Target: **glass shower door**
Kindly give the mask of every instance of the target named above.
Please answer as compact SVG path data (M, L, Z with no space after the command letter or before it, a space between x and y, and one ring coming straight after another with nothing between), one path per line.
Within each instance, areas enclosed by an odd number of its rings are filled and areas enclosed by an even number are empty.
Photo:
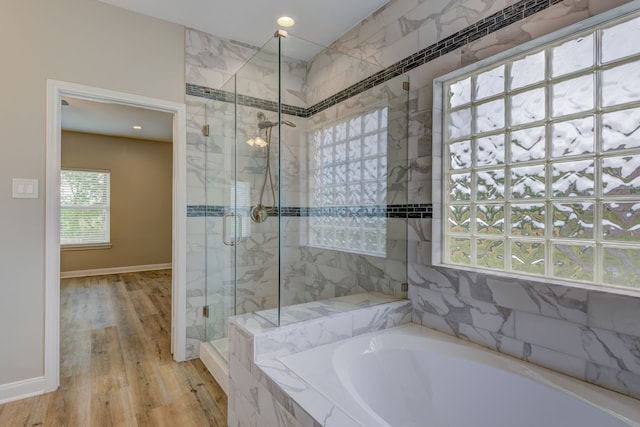
M228 360L227 321L230 316L273 309L277 315L279 272L279 229L278 210L279 154L278 97L279 90L278 39L272 39L225 84L206 105L206 122L210 133L206 140L206 195L207 205L205 305L209 308L206 323L206 339L224 360Z
M206 251L205 296L205 331L206 339L213 348L224 360L228 360L227 318L235 314L235 289L236 273L235 269L236 247L239 237L236 231L237 226L236 190L234 186L236 170L235 155L235 105L232 97L235 91L235 79L231 78L220 90L220 94L227 94L227 98L207 101L205 108L206 121L205 138L205 171L206 229L205 233Z

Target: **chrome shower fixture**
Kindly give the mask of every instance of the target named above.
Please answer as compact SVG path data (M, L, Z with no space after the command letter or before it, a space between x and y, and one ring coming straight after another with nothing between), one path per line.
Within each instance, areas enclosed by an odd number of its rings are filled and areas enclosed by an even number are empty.
M280 123L268 120L265 114L261 111L257 113L258 125L258 136L247 141L250 146L266 147L266 159L265 174L259 198L259 202L251 207L250 212L250 216L253 221L257 223L261 223L267 220L269 213L275 212L276 196L275 188L271 172L271 165L270 158L272 129ZM268 180L273 204L272 206L264 206L263 201L264 195L267 185ZM295 123L283 119L281 123L291 127L296 127ZM264 139L262 135L264 129Z
M267 120L266 116L263 112L259 112L257 113L258 123L258 128L261 129L271 128L278 125L280 123L278 122L274 122ZM296 124L288 120L282 120L282 124L284 124L291 127L296 127Z

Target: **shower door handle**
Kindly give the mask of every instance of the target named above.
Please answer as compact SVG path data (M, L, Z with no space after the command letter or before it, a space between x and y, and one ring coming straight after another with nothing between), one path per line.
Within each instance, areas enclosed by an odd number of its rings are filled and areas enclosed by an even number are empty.
M224 214L223 221L223 231L222 235L223 243L228 246L235 246L240 240L242 233L242 217L234 212L228 212ZM231 239L227 239L227 228L227 222L229 218L233 218L233 229L237 231L236 235ZM239 227L235 226L239 223Z

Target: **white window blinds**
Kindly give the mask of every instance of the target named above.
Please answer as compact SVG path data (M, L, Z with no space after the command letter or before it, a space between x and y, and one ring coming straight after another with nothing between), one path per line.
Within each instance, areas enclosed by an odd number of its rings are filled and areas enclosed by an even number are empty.
M61 170L60 199L60 246L108 244L110 240L110 172L103 171Z

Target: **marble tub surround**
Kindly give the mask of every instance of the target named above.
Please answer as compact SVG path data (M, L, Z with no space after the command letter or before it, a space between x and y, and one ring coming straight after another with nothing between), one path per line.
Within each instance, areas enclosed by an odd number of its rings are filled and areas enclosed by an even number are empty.
M229 427L293 426L309 427L322 426L349 427L359 425L340 409L306 383L279 361L277 358L365 333L384 329L410 322L411 303L406 300L388 301L388 297L372 294L338 298L328 301L319 301L306 304L302 307L289 307L282 310L292 310L290 314L303 319L311 313L323 313L320 318L275 328L263 317L251 314L232 317L229 324L230 360ZM362 304L367 306L343 311Z
M506 279L468 272L458 272L452 269L412 265L410 272L410 298L412 302L412 321L528 361L622 393L640 399L640 298L626 297L598 292L522 280Z

